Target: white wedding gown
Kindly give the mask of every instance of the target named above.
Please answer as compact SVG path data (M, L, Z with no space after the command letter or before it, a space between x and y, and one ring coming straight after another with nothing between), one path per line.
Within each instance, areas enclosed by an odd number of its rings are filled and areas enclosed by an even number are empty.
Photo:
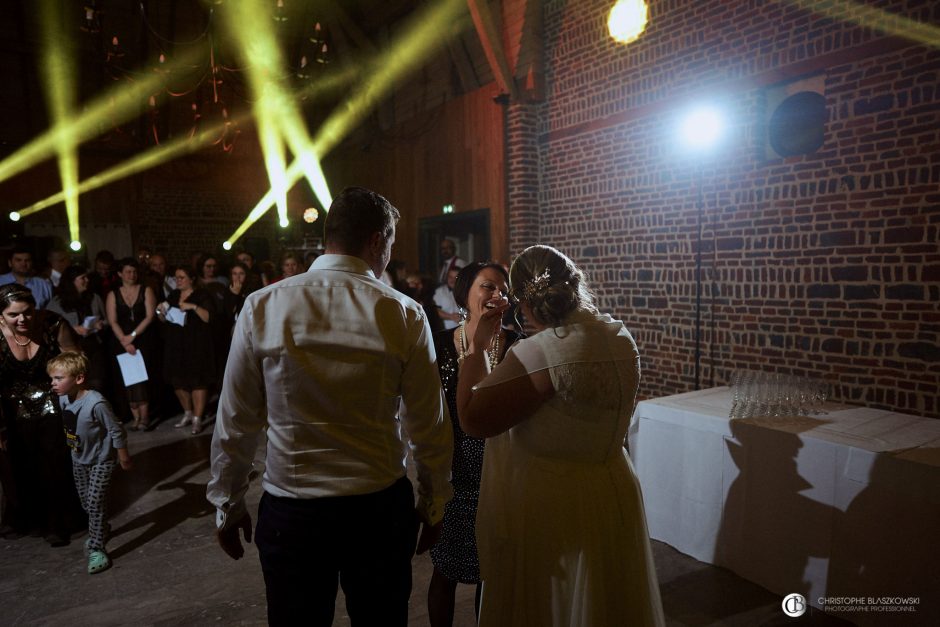
M525 421L504 433L487 441L476 526L484 588L479 626L580 627L664 625L664 620L638 480L623 445L634 404L639 376L639 357L633 339L622 323L607 316L578 312L570 325L547 330L513 345L514 360L507 358L477 388L495 385L548 367L556 394Z

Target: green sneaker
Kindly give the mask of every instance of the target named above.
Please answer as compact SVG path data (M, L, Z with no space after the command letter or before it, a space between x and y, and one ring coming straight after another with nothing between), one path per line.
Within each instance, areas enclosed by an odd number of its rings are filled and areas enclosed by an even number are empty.
M111 561L107 554L103 551L96 550L91 552L89 556L87 570L88 574L96 574L104 571L111 567Z

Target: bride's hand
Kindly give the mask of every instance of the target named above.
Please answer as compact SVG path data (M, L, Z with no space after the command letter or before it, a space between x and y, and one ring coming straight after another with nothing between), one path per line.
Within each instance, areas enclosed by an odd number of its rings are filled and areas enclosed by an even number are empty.
M489 348L493 340L494 335L498 334L500 330L502 317L505 311L509 310L509 302L507 298L503 296L498 296L488 301L487 306L478 323L472 341L472 352L483 352ZM492 309L488 306L492 304Z

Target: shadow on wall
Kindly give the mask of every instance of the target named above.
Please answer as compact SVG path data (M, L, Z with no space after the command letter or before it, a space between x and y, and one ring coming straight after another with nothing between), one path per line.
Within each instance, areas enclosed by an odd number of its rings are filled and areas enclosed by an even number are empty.
M797 461L804 444L798 434L786 433L741 421L732 421L732 438L724 441L738 474L729 487L715 549L715 564L725 567L780 594L800 593L810 604L860 625L877 625L900 616L917 624L940 624L940 544L935 536L940 515L940 449L917 449L918 459L903 459L893 452L878 453L851 447L821 446ZM800 466L819 477L816 487L800 474ZM836 604L834 597L863 598L850 606ZM806 430L824 425L825 420L806 421ZM726 464L725 476L733 476L733 469ZM827 477L827 468L835 469L835 476ZM825 500L825 504L813 498L814 493ZM908 604L909 609L891 609Z

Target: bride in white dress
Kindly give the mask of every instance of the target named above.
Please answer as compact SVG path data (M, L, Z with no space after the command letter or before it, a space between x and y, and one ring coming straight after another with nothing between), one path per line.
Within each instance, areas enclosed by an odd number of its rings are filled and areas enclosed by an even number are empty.
M508 302L487 312L479 322L469 355L463 361L459 372L457 405L461 426L469 435L487 438L476 527L483 587L480 627L577 627L665 625L638 480L623 445L635 401L639 377L639 357L634 340L621 322L597 312L581 271L564 254L548 246L532 246L514 261L510 273L511 294L537 334L516 343L492 372L486 356Z

